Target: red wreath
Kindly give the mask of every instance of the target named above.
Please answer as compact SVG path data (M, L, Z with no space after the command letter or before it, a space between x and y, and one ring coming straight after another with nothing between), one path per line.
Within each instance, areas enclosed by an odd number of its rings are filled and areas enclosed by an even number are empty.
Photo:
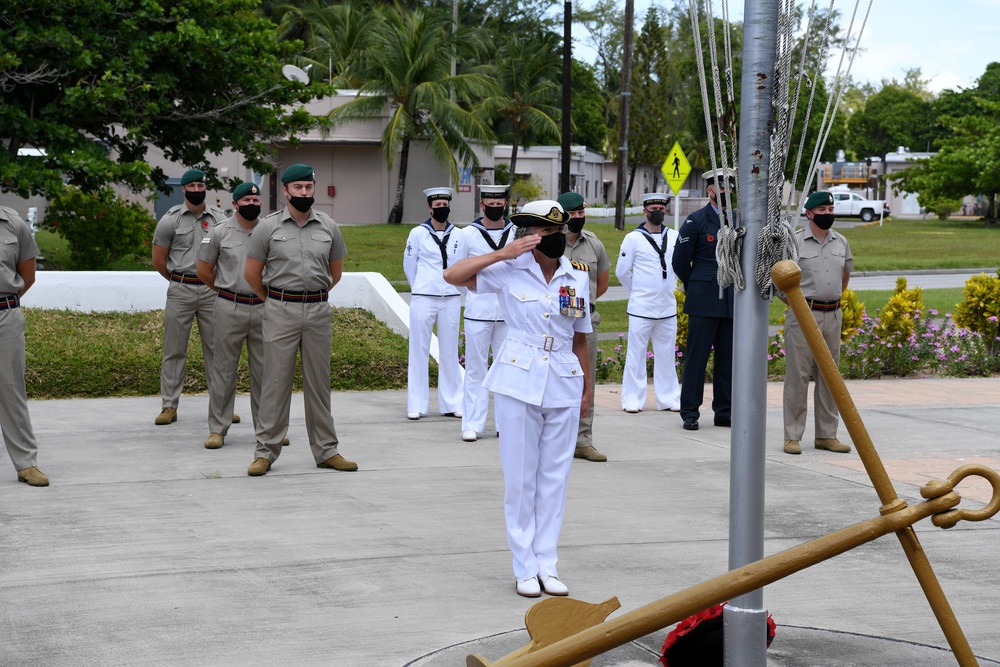
M725 602L711 607L681 621L667 636L662 648L660 661L664 667L706 667L710 665L723 665L723 631L722 616ZM772 617L767 615L767 645L769 648L776 634L776 625Z
M203 230L207 230L209 226L209 223L207 219L206 219L202 221L202 224Z

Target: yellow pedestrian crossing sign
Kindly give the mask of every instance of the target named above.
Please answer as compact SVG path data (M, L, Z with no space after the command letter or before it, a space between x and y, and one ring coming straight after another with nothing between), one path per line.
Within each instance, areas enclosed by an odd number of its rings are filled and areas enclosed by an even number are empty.
M669 154L661 167L661 171L676 197L691 171L691 167L685 155L678 142L675 142Z

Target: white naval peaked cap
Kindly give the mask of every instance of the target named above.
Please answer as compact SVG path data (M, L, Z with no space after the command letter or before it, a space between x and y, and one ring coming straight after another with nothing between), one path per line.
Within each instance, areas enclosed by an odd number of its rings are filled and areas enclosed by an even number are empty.
M714 184L717 178L724 178L728 181L733 182L737 177L736 170L731 168L720 169L714 171L710 170L703 173L702 177L706 182L707 185Z
M660 204L661 205L666 205L670 199L668 194L655 192L653 193L647 193L642 195L642 202L644 207L651 204L654 205Z
M451 200L454 195L454 190L449 187L434 187L426 189L423 191L429 202L434 200L441 199Z
M480 184L478 187L480 191L480 198L507 198L509 187L508 185L486 184Z

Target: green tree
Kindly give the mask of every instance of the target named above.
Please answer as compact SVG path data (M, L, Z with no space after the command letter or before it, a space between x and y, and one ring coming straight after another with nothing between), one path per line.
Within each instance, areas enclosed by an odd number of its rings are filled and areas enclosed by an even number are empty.
M455 181L458 177L458 158L464 164L478 166L478 159L473 149L473 143L487 143L492 137L490 129L463 103L490 95L493 87L489 78L479 71L469 71L451 76L451 65L458 46L450 17L442 13L418 9L411 12L397 8L385 10L380 31L374 37L370 56L366 61L359 97L331 111L329 119L336 124L382 117L388 108L389 118L381 139L382 151L390 170L398 153L399 169L395 201L388 218L390 224L401 224L410 144L417 140L425 141L436 160L448 167Z
M363 0L347 0L338 4L331 4L325 0L311 0L301 5L282 5L283 15L277 31L281 39L301 39L305 44L293 64L309 69L311 78L325 78L317 75L326 74L329 83L338 87L358 88L362 83L363 66L369 56L373 40L380 28L381 14L371 10L371 3Z
M558 52L558 37L551 33L544 33L539 37L529 40L513 35L501 48L500 61L496 67L496 86L493 93L479 103L480 113L487 119L501 119L509 126L512 139L509 186L514 183L519 145L523 138L533 136L538 139L558 139L560 135L558 120L561 116L559 105L561 90L559 79L561 68Z
M583 145L604 153L608 146L608 129L604 122L604 98L592 67L587 64L574 59L572 63L571 78L571 100L572 144Z
M884 163L886 154L900 146L911 146L918 150L929 150L939 133L936 127L933 104L911 90L906 89L896 83L888 83L868 99L863 110L854 113L848 122L848 141L853 154L859 157L880 156Z
M667 143L671 134L669 125L670 115L667 98L667 73L669 65L665 40L665 31L659 20L659 12L656 7L650 6L636 44L632 63L630 117L627 142L629 147L629 178L626 193L627 198L636 199L631 195L638 164L662 163L671 147Z
M326 90L325 86L295 84L282 78L280 68L297 45L278 43L272 23L258 15L256 0L179 0L166 4L137 2L104 3L93 0L7 0L0 18L0 107L0 181L3 189L22 195L59 195L67 183L95 193L109 183L121 183L138 190L163 187L167 175L144 160L150 145L161 149L168 159L205 169L213 183L219 183L207 157L228 148L245 155L245 165L259 172L269 171L270 139L292 137L315 121L300 105ZM44 149L44 157L24 158L17 155L22 147Z

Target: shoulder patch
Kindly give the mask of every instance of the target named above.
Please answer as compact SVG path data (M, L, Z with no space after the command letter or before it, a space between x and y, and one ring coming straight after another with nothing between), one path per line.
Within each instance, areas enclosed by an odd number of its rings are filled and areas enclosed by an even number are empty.
M590 268L588 264L581 262L575 261L571 261L571 264L573 267L575 269L587 272L589 272Z

